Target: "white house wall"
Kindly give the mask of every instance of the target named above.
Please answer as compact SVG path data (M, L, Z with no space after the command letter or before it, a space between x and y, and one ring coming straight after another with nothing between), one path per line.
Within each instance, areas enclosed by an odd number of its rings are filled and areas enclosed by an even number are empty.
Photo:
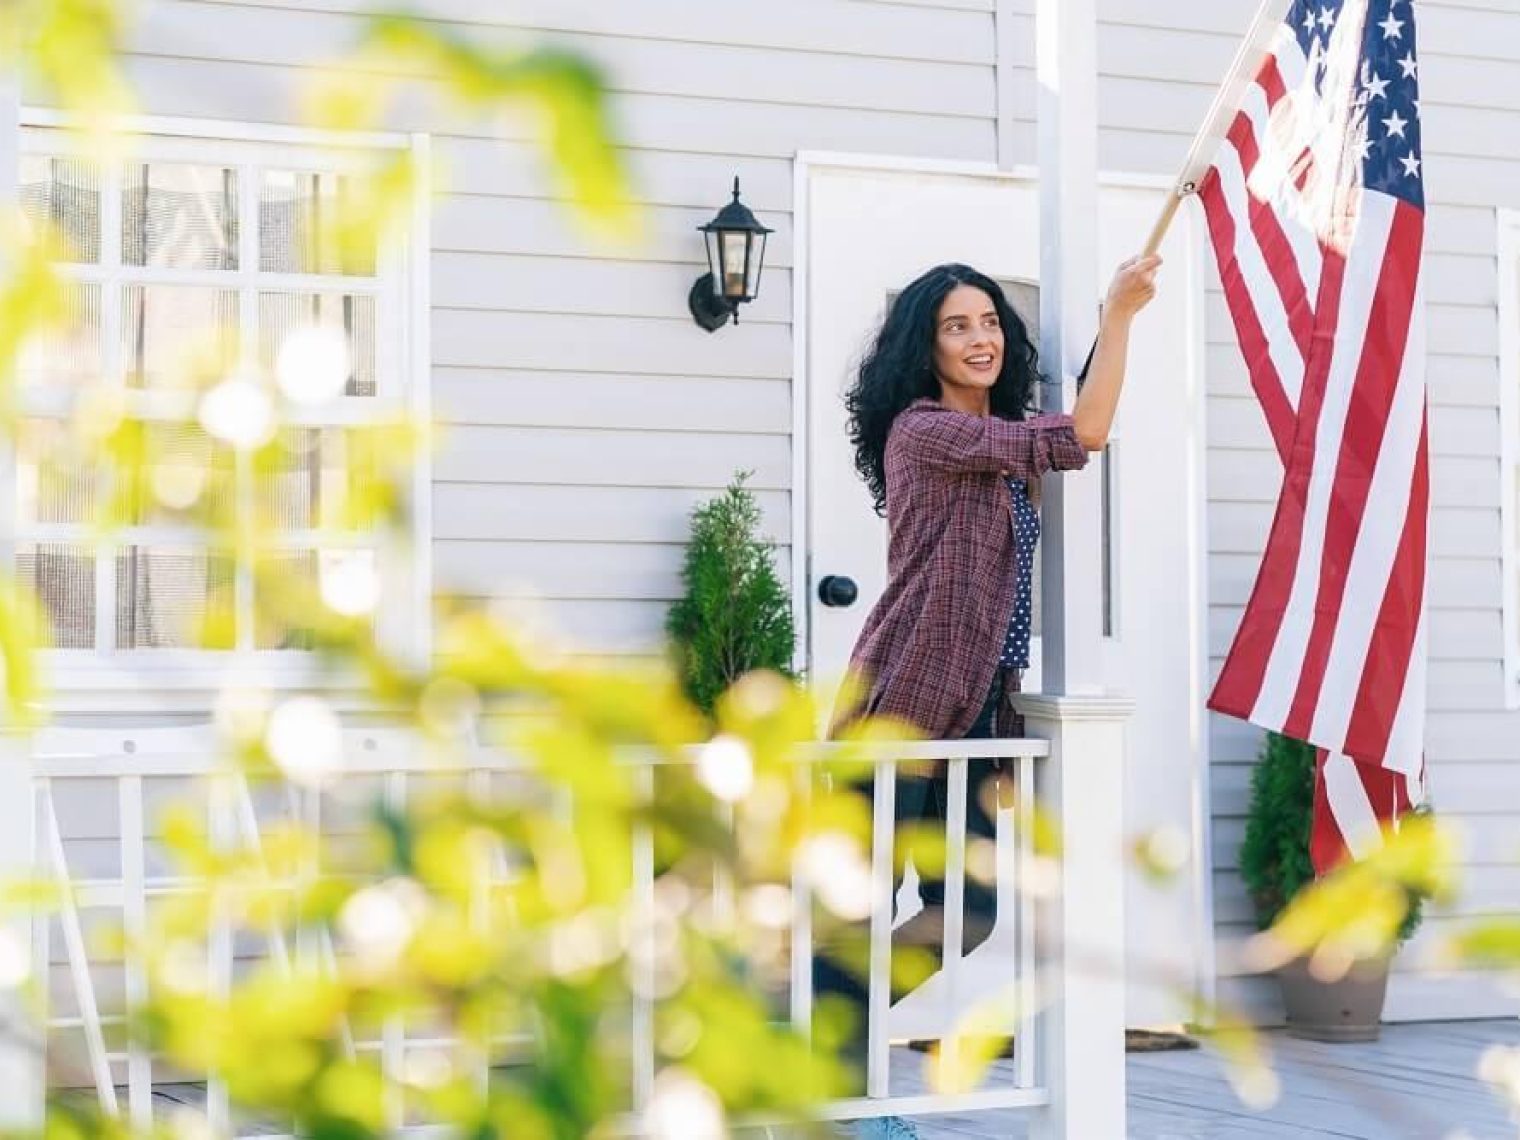
M721 489L737 470L751 470L769 531L784 543L790 532L791 158L798 149L833 149L992 161L996 148L992 2L877 3L860 0L786 0L761 6L699 6L682 2L497 4L476 0L433 0L417 7L482 42L568 41L595 57L611 74L616 114L645 211L645 240L617 251L584 235L551 196L529 123L510 118L470 123L414 105L400 107L387 128L430 131L445 174L432 228L432 399L448 431L435 466L434 549L438 587L478 597L528 593L567 634L602 652L643 653L656 647L666 607L675 596L689 509ZM127 64L145 113L295 124L297 86L351 42L361 26L357 0L251 3L154 0L142 6ZM711 218L738 173L746 200L774 230L760 300L746 308L741 323L710 336L691 323L684 298L706 255L695 227Z
M648 230L643 244L613 251L582 236L552 199L525 122L507 118L470 123L408 104L386 126L429 131L447 172L431 236L434 407L449 428L435 466L434 547L438 587L478 597L531 592L565 631L600 652L654 652L677 580L689 508L720 490L736 469L752 469L768 531L784 542L791 530L792 156L805 149L995 162L999 148L995 8L1012 24L1004 161L1034 161L1033 0L772 0L764 5L602 0L425 0L422 10L481 40L564 39L606 63ZM1512 0L1420 4L1429 213L1428 262L1433 469L1430 767L1436 806L1471 832L1469 891L1458 914L1520 908L1520 872L1505 863L1520 825L1520 720L1501 709L1499 454L1495 206L1520 207L1520 10ZM359 0L268 0L265 4L150 0L134 37L130 68L146 113L296 124L295 88L357 33ZM1108 171L1172 174L1255 7L1255 0L1100 0L1100 164ZM1208 299L1210 651L1217 668L1246 597L1272 509L1276 464L1242 369L1216 281ZM698 226L723 202L732 175L742 176L746 201L775 230L761 296L737 325L706 335L686 315L685 292L703 265ZM1219 717L1212 722L1213 836L1219 931L1226 943L1251 927L1235 868L1257 733ZM1482 990L1431 986L1405 954L1390 1011L1403 1017L1467 1011ZM1228 986L1267 1011L1265 990Z

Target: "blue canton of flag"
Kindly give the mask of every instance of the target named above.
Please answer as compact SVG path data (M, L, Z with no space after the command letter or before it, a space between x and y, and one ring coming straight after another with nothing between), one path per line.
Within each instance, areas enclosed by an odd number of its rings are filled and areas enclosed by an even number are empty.
M1362 121L1359 128L1364 187L1403 199L1423 209L1424 197L1419 111L1418 66L1413 37L1413 17L1409 0L1381 0L1370 5L1363 36L1361 91L1355 103Z
M1362 165L1361 180L1366 189L1387 193L1423 209L1423 160L1420 143L1417 54L1414 46L1412 0L1371 0L1361 27L1360 55L1347 138ZM1295 0L1285 22L1299 43L1316 96L1324 98L1334 37L1338 34L1346 7L1345 0ZM1360 15L1353 4L1352 17Z

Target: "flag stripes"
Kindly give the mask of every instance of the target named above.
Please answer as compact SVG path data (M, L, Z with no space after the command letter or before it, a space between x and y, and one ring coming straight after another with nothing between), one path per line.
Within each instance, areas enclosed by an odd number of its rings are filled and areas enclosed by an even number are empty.
M1366 838L1422 797L1425 687L1425 574L1429 486L1420 269L1424 220L1413 20L1408 0L1294 0L1198 187L1227 306L1285 476L1258 575L1209 706L1318 746L1314 856L1319 868L1366 849Z

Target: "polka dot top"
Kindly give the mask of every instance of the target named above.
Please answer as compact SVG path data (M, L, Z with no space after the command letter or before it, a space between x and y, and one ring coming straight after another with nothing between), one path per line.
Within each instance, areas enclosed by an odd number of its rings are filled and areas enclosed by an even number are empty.
M1029 498L1027 486L1023 480L1006 479L1012 499L1017 567L1017 581L1013 608L999 664L1003 668L1028 668L1032 620L1032 584L1033 560L1040 533L1040 516Z

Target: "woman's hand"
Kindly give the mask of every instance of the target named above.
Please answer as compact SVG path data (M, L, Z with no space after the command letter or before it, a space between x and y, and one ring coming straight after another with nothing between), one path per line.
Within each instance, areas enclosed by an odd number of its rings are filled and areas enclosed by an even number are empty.
M1130 258L1119 267L1109 288L1091 364L1073 409L1073 428L1079 442L1089 451L1099 451L1107 444L1124 379L1132 318L1154 298L1156 290L1155 277L1162 259L1154 256Z
M1136 256L1124 261L1116 271L1108 290L1104 308L1105 316L1112 314L1117 317L1132 318L1152 300L1156 292L1155 277L1163 261L1157 254L1144 257Z

